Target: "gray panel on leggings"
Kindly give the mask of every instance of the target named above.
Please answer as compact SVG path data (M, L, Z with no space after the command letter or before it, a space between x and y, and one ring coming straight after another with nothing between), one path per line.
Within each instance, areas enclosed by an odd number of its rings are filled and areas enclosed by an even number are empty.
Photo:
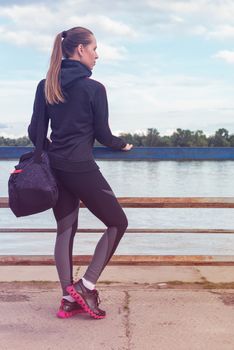
M102 191L106 192L106 193L111 195L115 197L115 196L114 192L110 190L102 189Z
M58 235L57 235L55 247L54 252L56 262L56 266L58 273L61 285L63 289L64 295L69 293L66 292L66 287L71 284L71 280L72 276L70 276L70 264L69 249L70 241L72 233L72 227L70 227L62 233Z
M69 294L66 291L66 287L71 284L71 278L72 280L71 271L71 265L69 252L71 237L74 233L73 230L73 226L78 216L79 205L74 211L62 219L58 221L57 226L58 224L58 232L55 245L54 252L55 259L56 263L56 266L63 291L63 294L65 295ZM76 231L76 226L74 228Z
M71 227L77 218L78 216L79 206L78 206L69 214L63 218L58 221L57 224L58 230L58 234L60 234L67 230L70 226Z
M106 229L106 230L99 241L96 247L92 260L85 273L84 277L88 280L95 284L97 282L98 278L100 275L106 262L110 255L116 239L117 233L117 227L110 227Z

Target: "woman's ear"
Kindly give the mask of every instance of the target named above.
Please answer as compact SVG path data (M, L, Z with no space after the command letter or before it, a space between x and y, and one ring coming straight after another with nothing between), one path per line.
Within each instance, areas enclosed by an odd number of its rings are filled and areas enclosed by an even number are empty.
M77 52L79 57L82 57L83 55L83 53L84 49L83 51L84 48L82 44L79 44L77 47Z

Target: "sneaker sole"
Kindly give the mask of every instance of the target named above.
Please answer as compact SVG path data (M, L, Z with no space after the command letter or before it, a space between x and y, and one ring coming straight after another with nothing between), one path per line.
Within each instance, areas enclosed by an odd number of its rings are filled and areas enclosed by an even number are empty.
M84 311L82 310L75 310L68 312L60 310L59 310L56 315L59 318L63 318L63 319L72 317L73 316L80 313L84 313Z
M103 316L95 314L89 307L85 301L82 297L75 289L73 286L68 286L66 290L86 312L90 314L89 315L95 319L102 319L106 317L106 315Z

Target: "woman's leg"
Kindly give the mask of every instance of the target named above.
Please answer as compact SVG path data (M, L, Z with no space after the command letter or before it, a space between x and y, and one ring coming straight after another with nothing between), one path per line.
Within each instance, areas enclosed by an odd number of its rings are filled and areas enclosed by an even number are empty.
M113 255L128 225L128 222L125 214L111 188L99 170L83 173L70 173L57 170L55 171L59 179L69 192L73 193L78 196L89 210L107 226L107 228L96 246L92 260L87 269L84 276L86 279L94 284L96 283L101 273Z
M77 228L78 219L79 203L79 198L68 191L62 184L58 183L59 197L55 207L53 209L54 214L57 224L57 234L54 252L55 261L61 285L63 292L63 296L70 295L66 290L67 286L73 283L73 267L72 258L73 244L74 238Z

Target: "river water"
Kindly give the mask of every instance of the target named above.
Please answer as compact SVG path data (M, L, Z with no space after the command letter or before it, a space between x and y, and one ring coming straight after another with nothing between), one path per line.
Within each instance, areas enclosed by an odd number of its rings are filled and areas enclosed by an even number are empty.
M111 186L117 197L148 197L173 197L208 196L213 197L234 196L234 161L118 161L102 160L97 162L103 174ZM168 233L156 234L130 234L125 234L116 252L118 254L158 254L162 255L197 254L218 254L223 255L234 254L234 235L222 234L207 235L203 234L172 234ZM143 209L123 208L129 220L129 228L179 228L188 229L193 228L234 229L234 209L191 209L187 208ZM53 254L55 238L55 233L21 233L13 234L0 233L0 254ZM55 221L51 210L46 212L23 218L16 218L9 209L0 209L0 227L23 227L56 228ZM101 235L96 233L77 233L74 244L74 254L92 254L96 244ZM15 159L7 161L0 161L0 197L7 196L7 183L10 172L16 163ZM104 224L85 208L81 208L79 215L79 228L105 228Z

